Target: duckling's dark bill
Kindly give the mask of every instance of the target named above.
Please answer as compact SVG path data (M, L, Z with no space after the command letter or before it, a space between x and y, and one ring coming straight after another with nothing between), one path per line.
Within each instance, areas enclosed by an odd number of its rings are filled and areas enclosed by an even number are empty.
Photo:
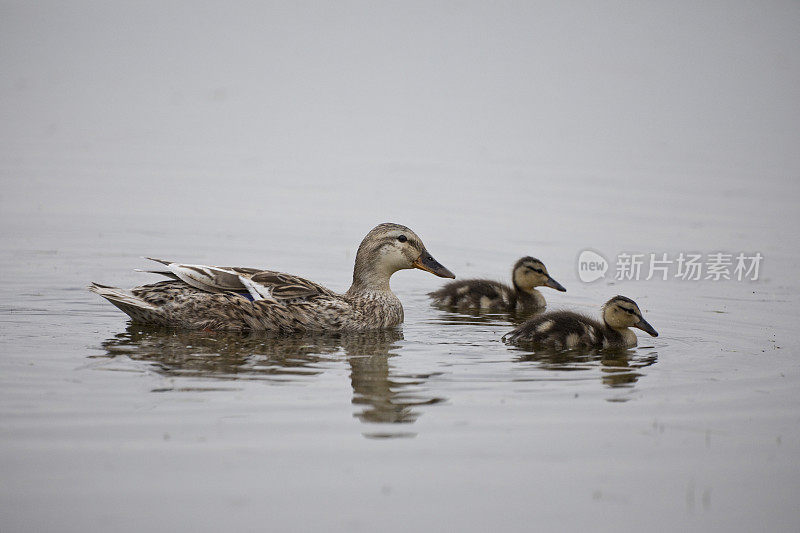
M419 269L429 272L439 277L455 279L455 275L437 261L429 254L425 252L412 263L413 267Z
M562 292L566 292L566 288L565 288L558 282L551 277L548 277L548 279L545 283L545 286L549 287Z
M634 327L642 330L654 337L657 337L658 335L657 331L642 317L639 322L632 327Z

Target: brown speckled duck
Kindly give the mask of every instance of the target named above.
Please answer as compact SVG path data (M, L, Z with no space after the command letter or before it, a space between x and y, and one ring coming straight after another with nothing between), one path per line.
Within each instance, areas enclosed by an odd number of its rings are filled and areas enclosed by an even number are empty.
M516 344L527 345L557 350L581 348L631 348L637 346L637 337L628 327L639 328L654 337L658 336L657 332L643 317L638 305L632 300L623 296L616 296L604 304L602 311L603 323L589 317L573 312L562 311L547 313L535 317L527 321L503 337L503 340Z
M500 282L481 279L470 279L448 283L439 290L429 293L435 305L450 306L467 309L479 309L497 311L530 311L541 310L546 307L546 300L535 287L546 286L563 292L567 290L549 275L545 265L540 261L532 257L523 257L516 262L512 270L512 287Z
M89 289L105 298L130 316L134 322L189 329L262 330L285 332L310 331L352 331L388 328L403 323L403 309L401 303L390 289L389 280L393 273L402 269L419 268L441 277L452 278L456 277L430 255L419 237L410 229L402 225L386 223L373 228L361 242L356 255L352 285L346 293L338 294L314 282L292 275L261 269L180 264L159 260L168 270L150 272L166 275L170 280L126 290L92 283Z

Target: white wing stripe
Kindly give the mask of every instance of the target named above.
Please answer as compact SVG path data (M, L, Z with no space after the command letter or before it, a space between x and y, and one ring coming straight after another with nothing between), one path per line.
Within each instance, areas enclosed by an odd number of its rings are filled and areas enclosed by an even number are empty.
M269 287L256 283L249 279L243 276L239 276L240 281L247 289L250 294L254 300L270 299L271 301L272 297Z
M168 267L178 278L190 285L199 289L209 291L234 290L243 288L238 275L234 273L224 269L202 265L194 265L171 263Z

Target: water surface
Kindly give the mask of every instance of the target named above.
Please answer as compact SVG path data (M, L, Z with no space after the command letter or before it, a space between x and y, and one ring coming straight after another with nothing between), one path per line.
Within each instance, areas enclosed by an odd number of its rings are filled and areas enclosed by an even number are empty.
M600 530L797 531L800 488L800 365L794 331L800 318L798 208L797 8L792 4L727 7L550 7L528 4L493 10L475 4L457 12L441 7L238 8L197 10L179 4L125 7L7 3L3 5L0 174L0 531L264 531ZM141 255L187 262L262 267L298 274L342 292L349 286L356 247L368 229L385 220L406 224L419 233L433 256L459 276L509 279L511 265L522 255L538 256L569 292L543 291L551 309L573 309L597 316L601 303L619 292L636 300L659 335L624 353L535 354L500 341L521 317L437 309L424 296L444 281L417 270L398 272L391 284L406 308L403 326L378 333L278 337L160 330L129 324L122 313L85 289L90 281L128 287L156 279L132 270L149 266ZM587 247L603 253L760 252L764 257L759 281L578 281L576 258Z

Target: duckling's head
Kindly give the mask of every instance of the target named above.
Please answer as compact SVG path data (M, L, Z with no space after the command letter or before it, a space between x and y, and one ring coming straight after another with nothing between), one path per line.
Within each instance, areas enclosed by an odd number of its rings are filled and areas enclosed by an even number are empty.
M402 225L390 223L383 223L372 229L361 242L356 257L354 272L353 286L374 289L388 289L388 281L392 274L398 270L416 268L429 272L440 277L449 278L455 278L454 274L434 259L427 251L420 238L410 229Z
M654 337L658 336L657 332L643 317L638 305L632 300L623 296L616 296L604 304L603 309L603 318L606 324L615 329L622 329L632 327L640 329Z
M553 288L564 293L566 289L549 275L545 266L542 262L535 258L527 256L518 260L513 269L512 274L513 283L517 289L530 293L535 287L542 286Z

